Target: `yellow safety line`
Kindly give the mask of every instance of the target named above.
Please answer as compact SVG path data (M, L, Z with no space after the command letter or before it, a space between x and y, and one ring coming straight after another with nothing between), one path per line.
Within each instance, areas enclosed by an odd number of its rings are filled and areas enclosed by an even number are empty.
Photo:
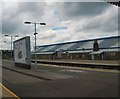
M11 94L18 99L20 99L20 97L19 97L7 88L5 86L0 83L1 86L7 91Z

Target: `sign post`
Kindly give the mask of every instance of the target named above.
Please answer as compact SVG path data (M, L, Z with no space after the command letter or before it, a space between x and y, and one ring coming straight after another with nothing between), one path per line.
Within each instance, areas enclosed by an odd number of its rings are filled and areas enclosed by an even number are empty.
M30 69L31 61L31 51L30 42L30 38L31 37L27 36L25 37L24 37L20 39L13 42L14 59L15 65L16 66L24 68L29 69Z

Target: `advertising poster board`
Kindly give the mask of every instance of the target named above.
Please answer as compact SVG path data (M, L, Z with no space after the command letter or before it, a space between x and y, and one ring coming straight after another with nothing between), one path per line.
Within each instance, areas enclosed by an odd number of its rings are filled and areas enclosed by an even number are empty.
M27 36L25 37L24 37L13 42L14 56L15 67L16 66L20 66L18 67L26 68L30 69L31 59L31 51L30 42L30 38L31 37Z

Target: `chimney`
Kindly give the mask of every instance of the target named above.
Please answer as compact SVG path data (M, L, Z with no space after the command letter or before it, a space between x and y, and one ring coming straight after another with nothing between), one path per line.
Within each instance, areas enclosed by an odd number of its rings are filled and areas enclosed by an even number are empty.
M99 50L99 46L97 40L94 40L93 47L93 51L98 51Z

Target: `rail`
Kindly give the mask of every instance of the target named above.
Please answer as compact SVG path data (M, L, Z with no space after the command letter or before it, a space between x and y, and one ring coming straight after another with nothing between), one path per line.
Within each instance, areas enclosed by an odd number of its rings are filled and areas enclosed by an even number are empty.
M98 68L107 69L111 69L120 70L120 66L119 65L109 64L101 64L97 63L99 64L95 63L97 64L93 63L94 64L90 63L85 63L71 62L60 62L56 61L58 62L52 61L43 61L37 60L37 63L44 64L58 65L61 66L68 66L81 67L94 68ZM32 60L33 63L36 61Z

